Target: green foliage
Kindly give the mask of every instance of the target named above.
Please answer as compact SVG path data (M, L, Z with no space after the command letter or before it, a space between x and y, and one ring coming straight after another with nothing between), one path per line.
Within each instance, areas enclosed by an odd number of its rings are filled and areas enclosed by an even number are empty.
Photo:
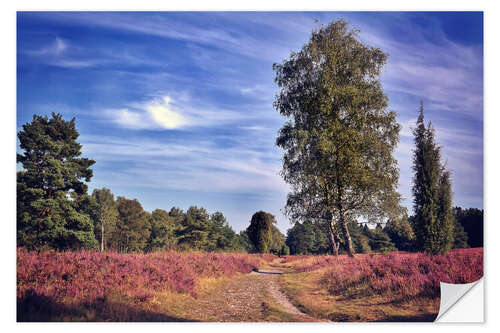
M389 236L391 240L394 244L397 249L401 251L411 251L414 249L414 245L415 235L411 225L406 214L402 218L398 219L393 219L388 221L384 228L385 233Z
M372 251L370 244L370 239L371 235L370 231L367 227L366 224L362 226L358 223L352 219L348 225L352 237L354 248L357 253L368 253ZM341 252L347 251L345 244L344 243L341 249Z
M170 216L168 212L161 209L157 209L152 212L150 221L151 225L151 232L147 248L148 251L153 251L169 249L174 248L177 242L175 235L175 229L174 218Z
M462 226L468 238L467 242L470 247L483 247L484 230L483 223L483 217L484 211L476 208L463 209L459 207L455 207L453 210L453 213L458 224Z
M290 254L326 254L331 252L329 241L327 237L328 231L328 226L324 223L314 223L310 220L307 220L302 223L296 222L292 228L287 231L286 243L290 249Z
M453 242L453 224L451 212L451 183L449 173L441 164L440 157L440 147L435 144L435 132L431 123L426 127L424 123L424 114L423 103L421 103L419 116L417 122L417 127L413 130L415 146L413 158L414 184L412 189L414 198L414 209L415 213L413 229L414 229L416 238L416 248L433 254L444 254L449 251Z
M70 198L70 194L74 192L73 198L86 194L87 186L84 182L90 181L92 174L90 167L95 161L85 158L81 158L81 146L76 140L79 134L75 126L75 119L66 122L60 114L52 114L51 118L34 115L31 123L24 124L22 130L17 134L23 154L17 154L17 162L22 164L23 170L17 173L17 240L18 246L24 246L30 249L60 249L95 248L97 244L94 235L92 221L87 213L82 210L81 202L76 202Z
M240 243L239 237L234 231L229 224L225 216L220 212L214 212L210 217L211 226L211 230L209 234L209 239L213 239L215 242L208 242L213 246L207 250L211 251L233 251L242 250L243 248Z
M369 242L370 248L371 246L372 251L385 253L396 250L396 248L394 244L391 240L389 236L385 233L380 225L376 225L378 226L374 229L370 230Z
M249 253L254 253L258 251L256 249L249 237L248 234L247 230L241 230L239 234L239 242L242 249Z
M132 200L119 196L118 196L117 201L118 217L119 221L116 225L116 230L113 236L112 244L114 248L121 252L141 252L145 250L150 236L151 226L149 213L145 212L141 204L136 199Z
M191 206L186 213L179 229L176 234L177 234L179 246L183 249L188 249L186 248L201 250L208 248L213 249L215 246L215 239L208 237L211 231L211 227L208 212L202 207Z
M368 216L372 219L385 219L392 211L389 206L399 206L400 196L396 191L399 174L396 160L392 155L399 139L400 125L396 122L396 113L386 111L388 102L378 78L388 56L379 49L365 45L358 40L357 31L348 29L347 21L339 20L312 32L311 40L297 53L292 52L289 59L280 64L272 65L276 73L275 81L280 89L274 104L275 108L288 119L279 132L276 144L284 150L282 177L293 188L287 199L286 213L294 220L304 220L313 217L329 224L334 218L337 223L331 225L333 229L332 248L337 247L333 242L337 234L350 255L354 254L348 223L351 216Z
M92 194L92 197L97 205L91 209L94 222L94 230L95 236L100 242L101 251L104 251L110 244L111 235L115 232L118 215L117 203L115 202L114 197L110 190L105 187L101 189L95 189Z
M272 215L263 211L258 211L252 216L251 221L249 226L246 230L248 237L257 252L262 253L268 253L270 249L272 242L272 226L274 218Z
M464 228L460 222L454 216L453 219L454 223L453 238L454 239L453 244L453 248L469 248L468 241L468 236L464 229Z
M287 245L285 241L285 237L276 226L272 225L271 228L271 244L269 250L272 253L278 255L284 255L287 251L289 254L289 250Z

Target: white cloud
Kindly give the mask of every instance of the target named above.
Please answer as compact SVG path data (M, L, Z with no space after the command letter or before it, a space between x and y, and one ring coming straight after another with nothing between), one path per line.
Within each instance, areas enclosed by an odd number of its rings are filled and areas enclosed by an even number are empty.
M181 94L176 95L175 99L168 95L153 99L146 102L132 103L126 106L115 109L107 109L104 113L104 117L121 127L138 130L146 129L155 130L163 130L182 129L192 127L211 127L232 124L240 124L244 122L247 126L240 127L244 129L253 130L266 130L270 128L257 125L254 123L265 121L274 120L279 116L272 110L271 106L261 106L257 104L242 105L238 105L238 109L233 110L212 106L208 102L204 101L204 106L199 106L197 101L193 100L189 95Z
M136 104L134 111L127 108L107 110L105 113L114 123L124 128L140 130L145 129L160 130L167 129L175 129L193 125L193 123L188 115L183 114L183 112L171 105L172 99L168 96L164 96L163 98L154 100L141 104Z

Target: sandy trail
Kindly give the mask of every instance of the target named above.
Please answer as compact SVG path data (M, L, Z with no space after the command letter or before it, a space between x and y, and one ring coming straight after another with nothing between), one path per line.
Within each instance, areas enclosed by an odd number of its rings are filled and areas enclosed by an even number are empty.
M193 319L204 321L234 321L238 322L245 321L290 321L297 322L320 321L317 319L309 316L301 311L292 304L284 293L280 291L278 280L280 275L286 272L280 269L274 269L282 262L278 259L271 263L271 269L264 269L234 278L212 292L208 295L200 296L189 310ZM273 314L272 309L273 304L279 306L280 310L286 314L285 316Z

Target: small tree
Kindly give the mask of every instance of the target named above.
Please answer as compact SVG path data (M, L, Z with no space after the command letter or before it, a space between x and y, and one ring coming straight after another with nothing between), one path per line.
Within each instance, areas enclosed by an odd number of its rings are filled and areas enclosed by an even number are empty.
M96 215L94 227L96 238L100 240L100 248L103 252L107 246L106 237L111 238L107 235L111 235L114 231L118 217L117 203L115 202L114 197L110 190L105 187L101 189L95 189L92 194L92 198L93 197L97 204L95 215Z
M24 125L18 136L22 153L17 155L17 162L22 164L23 170L17 172L17 238L18 246L25 246L30 249L68 249L85 247L94 249L97 245L93 230L93 224L89 216L77 208L78 203L72 200L71 192L76 193L73 197L87 194L87 186L84 182L89 182L93 174L90 168L96 161L81 157L81 145L76 141L79 135L76 129L74 117L71 121L65 121L60 114L53 113L51 118L34 115L32 122Z
M270 214L263 211L258 211L253 215L249 226L246 231L249 238L256 250L260 253L268 253L272 242L272 232L273 216Z

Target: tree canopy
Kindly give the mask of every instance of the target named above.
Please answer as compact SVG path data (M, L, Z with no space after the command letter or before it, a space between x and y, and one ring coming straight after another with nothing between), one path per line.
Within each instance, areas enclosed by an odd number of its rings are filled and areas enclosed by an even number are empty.
M274 64L273 68L276 73L275 81L280 89L273 106L288 120L279 131L276 144L284 150L282 176L292 189L287 201L286 210L288 215L303 215L313 209L315 215L323 219L328 223L330 235L342 237L350 255L355 255L347 222L361 216L367 216L374 222L386 219L399 205L400 197L396 190L399 174L396 161L392 154L398 142L400 126L396 121L396 113L387 110L388 100L382 89L379 77L381 70L386 62L387 55L382 50L361 43L357 37L358 31L348 29L347 21L339 20L313 31L308 43L298 52L292 52L289 58L280 64ZM332 249L337 248L334 237L329 237Z

